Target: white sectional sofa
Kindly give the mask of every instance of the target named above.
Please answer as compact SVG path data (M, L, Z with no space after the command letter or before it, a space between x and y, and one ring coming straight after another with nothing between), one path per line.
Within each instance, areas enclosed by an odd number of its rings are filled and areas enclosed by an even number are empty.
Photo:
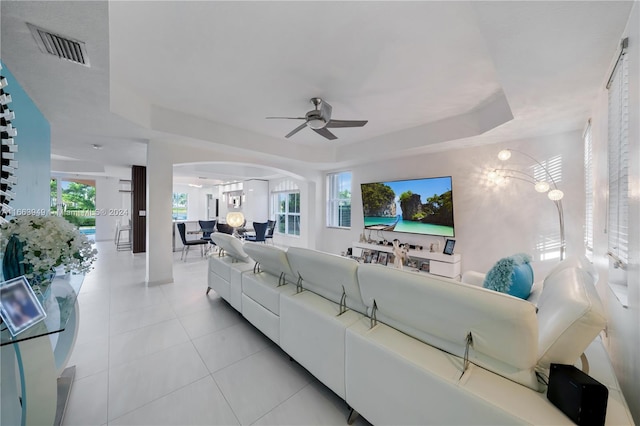
M241 312L252 323L286 352L373 424L571 424L570 420L546 399L544 380L550 363L575 364L585 350L590 359L591 375L609 388L607 424L633 424L605 351L597 337L605 325L604 310L595 290L593 274L576 261L565 261L546 278L536 306L530 302L468 284L423 273L414 273L376 265L362 265L350 259L301 248L280 249L255 243L242 244L223 236L213 241L226 252L224 257L210 257L209 285ZM258 263L246 263L247 255ZM233 255L237 262L225 259Z

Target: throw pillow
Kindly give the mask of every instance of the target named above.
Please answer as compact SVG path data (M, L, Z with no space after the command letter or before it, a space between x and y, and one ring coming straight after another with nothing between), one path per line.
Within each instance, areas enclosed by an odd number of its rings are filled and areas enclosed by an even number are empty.
M499 260L487 274L482 287L489 289L509 294L526 300L530 294L533 283L533 271L530 265L531 257L525 254L517 254Z

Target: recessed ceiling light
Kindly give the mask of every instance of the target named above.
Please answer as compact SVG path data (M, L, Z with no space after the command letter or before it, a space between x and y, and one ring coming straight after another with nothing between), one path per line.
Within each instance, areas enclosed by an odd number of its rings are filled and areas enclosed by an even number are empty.
M103 149L103 145L97 144L93 144L92 146L94 149L99 150Z
M188 186L196 188L202 188L203 185L199 185L193 184L189 183L191 184L188 184Z

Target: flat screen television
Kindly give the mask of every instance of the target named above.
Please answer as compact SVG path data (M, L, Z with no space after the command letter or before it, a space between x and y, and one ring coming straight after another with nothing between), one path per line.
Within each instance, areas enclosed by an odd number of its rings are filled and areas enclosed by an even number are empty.
M454 237L454 221L452 187L452 178L448 177L441 177L361 184L365 229L380 231L389 231L437 236Z

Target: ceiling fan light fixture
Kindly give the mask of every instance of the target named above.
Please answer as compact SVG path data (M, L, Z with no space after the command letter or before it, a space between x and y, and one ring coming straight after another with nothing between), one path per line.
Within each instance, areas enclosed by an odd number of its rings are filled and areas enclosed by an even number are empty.
M312 118L307 121L307 124L310 128L315 129L321 129L325 127L327 123L326 122L323 118Z

